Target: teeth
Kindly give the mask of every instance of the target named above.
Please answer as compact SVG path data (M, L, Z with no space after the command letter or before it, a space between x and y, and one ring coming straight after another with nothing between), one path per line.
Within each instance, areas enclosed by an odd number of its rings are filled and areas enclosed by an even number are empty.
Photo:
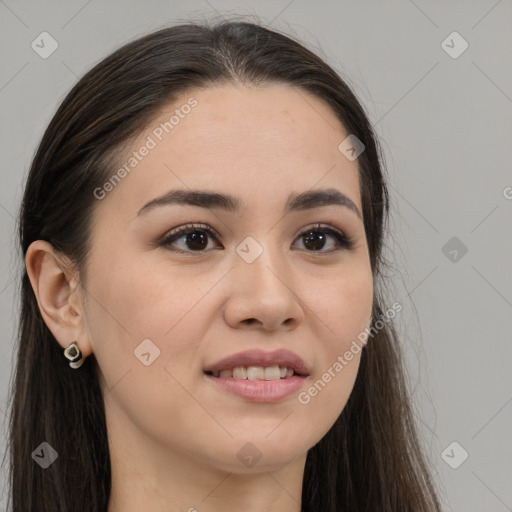
M247 379L250 380L261 380L265 379L265 370L263 367L253 366L249 366L247 369Z
M232 374L233 378L240 379L247 379L247 369L244 367L236 367L235 369L234 367Z
M269 367L254 366L242 367L236 367L232 369L228 369L212 373L216 377L231 377L236 379L259 380L275 381L284 378L290 377L294 374L294 370L292 368L282 367L276 365Z
M278 366L273 366L271 367L266 367L264 371L264 376L266 381L273 380L278 380L281 378L280 373L280 367Z

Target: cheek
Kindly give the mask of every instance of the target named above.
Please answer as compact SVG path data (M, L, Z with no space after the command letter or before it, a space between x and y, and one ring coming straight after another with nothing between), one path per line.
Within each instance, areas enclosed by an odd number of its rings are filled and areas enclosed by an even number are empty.
M353 388L358 372L362 349L362 336L369 325L373 302L373 279L371 271L368 267L356 265L323 288L322 294L315 299L310 296L310 305L318 319L316 340L318 344L316 373L307 386L298 396L298 401L304 408L305 418L317 419L317 428L322 427L326 433L344 408Z
M141 387L153 387L157 389L176 387L176 381L169 382L171 372L180 382L191 378L191 372L198 372L200 364L197 354L198 347L208 328L214 308L211 304L209 293L220 278L207 273L202 276L193 276L186 272L170 271L168 266L143 265L142 259L124 262L119 254L115 265L95 264L92 260L90 274L94 279L87 285L90 289L87 311L88 328L96 358L102 371L108 389L129 372L132 381L140 370L150 369L149 375L141 376Z
M315 276L311 277L305 287L312 291L309 295L308 304L315 314L323 334L324 353L331 355L347 348L355 337L368 327L371 315L373 303L373 278L370 267L362 264L348 266L332 275L321 284Z
M316 375L309 382L297 396L297 401L299 405L298 413L294 418L302 418L302 425L307 424L318 440L322 438L328 431L342 412L351 394L357 376L361 354L351 354L351 361L344 359L342 351L339 358L335 358Z
M175 270L171 272L168 267L157 268L153 265L147 265L141 260L133 258L133 262L124 262L120 259L106 271L107 265L98 266L91 271L95 282L90 284L94 295L92 316L95 324L100 324L105 328L120 329L125 340L130 339L134 342L147 338L160 340L168 337L184 323L189 323L190 314L216 282L215 276L207 275L202 278L197 278Z
M135 425L166 446L172 446L177 450L182 446L190 446L191 440L204 435L203 429L208 428L209 436L222 434L212 417L193 400L198 371L197 349L207 323L206 316L207 300L200 301L218 280L207 277L198 280L190 287L190 277L179 273L173 274L172 283L163 278L166 270L156 268L146 269L141 265L135 265L136 270L119 259L116 267L107 272L108 265L91 266L90 275L95 277L89 284L90 290L87 312L89 330L105 391L106 412L116 425L124 425L128 436L132 435L129 425ZM207 452L207 440L203 447L196 441L198 453ZM181 411L180 419L176 419L176 411Z

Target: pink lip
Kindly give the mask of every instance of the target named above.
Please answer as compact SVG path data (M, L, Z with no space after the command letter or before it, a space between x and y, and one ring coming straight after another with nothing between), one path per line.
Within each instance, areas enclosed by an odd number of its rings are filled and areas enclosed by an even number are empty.
M307 377L296 375L275 381L255 380L254 381L248 380L237 379L230 377L214 377L210 375L205 375L205 378L226 391L230 392L247 400L255 402L275 402L283 399L299 390L303 385Z
M275 402L283 399L299 390L304 384L309 373L306 363L296 353L283 349L271 352L266 352L258 349L254 349L234 354L204 368L205 377L215 385L226 391L230 392L247 400L257 402ZM258 366L266 367L275 365L294 369L295 375L274 381L239 379L231 377L215 377L207 373L216 372L237 367Z
M223 370L244 366L262 366L266 367L275 365L292 368L300 376L309 376L309 371L307 365L298 355L288 350L282 349L271 352L265 352L259 349L255 349L237 353L220 360L215 363L204 368L204 372L219 372Z

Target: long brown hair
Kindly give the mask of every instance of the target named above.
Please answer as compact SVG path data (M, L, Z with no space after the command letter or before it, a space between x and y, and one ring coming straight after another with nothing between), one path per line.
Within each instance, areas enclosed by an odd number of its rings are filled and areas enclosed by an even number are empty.
M313 94L327 102L349 133L354 135L366 146L358 161L365 231L375 283L373 319L380 318L384 312L384 289L382 246L388 220L389 198L383 171L383 155L366 114L351 89L330 66L296 40L257 24L236 20L213 24L190 22L156 31L121 47L86 73L67 95L47 127L31 165L19 216L19 237L23 257L32 241L44 239L70 258L82 272L90 249L91 213L97 200L93 192L112 175L112 163L121 148L140 133L165 105L190 89L235 82L262 86L280 82ZM92 354L78 371L70 369L60 347L42 319L26 270L21 277L21 306L16 367L12 382L10 409L10 497L14 512L106 512L111 488L111 469L103 397L99 383L97 362ZM413 419L398 337L391 321L373 331L363 352L354 388L344 410L327 434L308 451L302 491L302 510L313 512L398 512L403 511L428 512L441 510ZM32 452L44 441L57 450L59 459L44 471L32 459Z

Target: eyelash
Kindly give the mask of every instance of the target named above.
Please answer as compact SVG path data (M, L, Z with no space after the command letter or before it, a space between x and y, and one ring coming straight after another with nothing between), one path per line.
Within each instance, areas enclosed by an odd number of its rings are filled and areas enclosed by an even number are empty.
M333 236L338 242L339 247L328 251L318 250L320 251L305 251L313 254L318 254L325 253L329 254L341 250L348 250L352 249L354 245L354 241L345 235L335 227L329 224L324 224L318 223L304 229L300 234L298 238L300 238L311 231L318 232L322 232ZM158 243L159 246L168 248L171 243L188 234L197 231L202 231L207 233L213 237L218 242L221 237L217 232L205 224L199 224L191 223L173 229L163 236ZM169 250L180 253L192 254L196 253L200 254L208 251L201 250L199 251L185 251L181 249L174 248Z

